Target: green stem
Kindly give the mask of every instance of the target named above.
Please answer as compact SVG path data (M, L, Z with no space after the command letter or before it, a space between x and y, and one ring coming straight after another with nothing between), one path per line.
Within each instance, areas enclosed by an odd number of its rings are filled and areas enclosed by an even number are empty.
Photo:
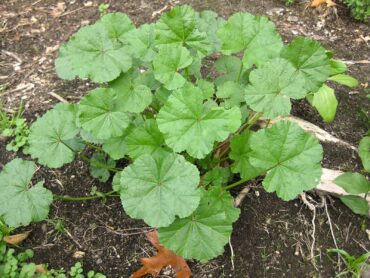
M84 144L90 147L91 148L92 148L99 151L104 152L104 150L100 147L85 141L84 140Z
M189 78L190 78L189 71L188 67L187 66L184 70L185 78L189 81L190 81Z
M228 190L239 185L244 183L252 179L249 178L247 179L242 179L238 181L223 187L223 190Z
M237 82L240 82L241 75L243 71L243 63L241 63L241 64L237 78Z
M117 192L113 191L109 191L111 192L103 193L103 195L97 196L83 196L75 197L59 195L54 194L53 196L55 200L70 201L84 201L89 200L100 199L108 197L116 197L120 195L115 194L113 194Z

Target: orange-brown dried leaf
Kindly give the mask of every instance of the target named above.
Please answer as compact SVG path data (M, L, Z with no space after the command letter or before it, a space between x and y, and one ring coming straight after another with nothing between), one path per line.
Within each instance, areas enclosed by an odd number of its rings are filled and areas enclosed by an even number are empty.
M317 8L323 4L326 3L328 7L336 6L336 3L331 0L314 0L312 1L310 6L313 8Z
M47 270L43 264L39 264L37 265L36 266L36 273L44 274L47 273Z
M144 266L129 277L132 278L139 278L144 276L150 273L153 277L157 277L162 269L169 264L174 270L177 278L187 278L191 277L191 271L185 260L182 257L178 256L173 252L167 249L160 244L158 237L157 231L153 231L146 234L147 238L152 244L153 246L157 248L158 252L155 256L148 258L142 258L141 262Z
M19 234L9 236L5 236L3 239L3 241L9 244L14 245L20 244L22 242L29 236L30 232L31 231L29 231Z

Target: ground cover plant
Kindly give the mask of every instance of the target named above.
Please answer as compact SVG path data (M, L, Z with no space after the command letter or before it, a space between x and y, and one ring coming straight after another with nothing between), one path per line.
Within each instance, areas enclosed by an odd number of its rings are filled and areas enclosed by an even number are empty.
M96 196L82 197L56 196L43 186L42 181L31 182L37 167L33 162L16 159L6 165L0 175L0 199L5 205L0 208L0 213L8 225L17 227L45 219L53 199L81 200L107 197L120 194L124 210L133 218L142 219L149 225L158 229L160 243L180 256L206 261L222 253L232 231L232 224L238 217L239 211L234 207L228 190L258 176L265 176L263 186L269 192L275 192L283 200L292 200L304 191L313 189L320 179L321 171L322 148L316 139L292 122L282 121L256 132L255 122L263 117L267 121L290 113L292 99L307 98L328 123L335 117L336 105L334 91L324 84L329 79L353 86L353 80L342 73L346 71L344 64L332 58L333 54L314 41L301 37L286 46L271 22L265 18L243 13L237 13L225 21L212 12L195 13L189 6L180 6L163 15L156 24L135 27L126 15L118 13L105 15L94 25L82 28L61 48L59 57L56 61L56 70L63 79L88 78L100 84L100 88L93 90L77 104L59 104L32 125L29 139L31 156L40 164L52 168L57 168L69 163L77 156L89 162L92 176L106 182L114 172L111 193L95 192ZM202 59L220 52L224 53L215 63L217 78L202 75ZM87 154L86 148L96 151L90 158Z

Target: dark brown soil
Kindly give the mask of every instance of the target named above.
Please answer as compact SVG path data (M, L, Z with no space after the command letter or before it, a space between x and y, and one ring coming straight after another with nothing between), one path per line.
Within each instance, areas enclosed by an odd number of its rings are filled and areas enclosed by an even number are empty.
M258 183L243 202L241 217L235 225L230 246L225 247L225 254L206 264L189 262L195 277L333 277L339 270L335 257L333 262L327 257L326 249L335 247L325 208L318 208L315 220L315 242L313 250L316 261L310 260L313 227L312 223L313 213L301 201L283 202L273 194L266 194ZM58 46L83 25L94 22L99 16L98 9L99 1L68 0L57 18L57 1L47 0L12 0L0 3L0 83L8 85L2 97L7 109L15 109L22 98L26 103L26 118L32 121L59 101L48 93L53 92L70 101L77 101L94 85L81 81L66 82L56 77L53 66ZM270 17L277 25L287 42L299 35L304 35L318 40L328 48L334 50L340 59L356 62L349 66L350 73L358 78L362 84L358 88L350 89L340 86L335 87L339 103L337 118L330 124L325 124L316 112L304 101L294 102L293 114L316 124L334 135L355 145L370 127L359 110L369 111L370 105L366 96L370 73L369 64L356 63L369 59L369 42L366 38L370 32L369 26L355 21L349 17L349 12L342 6L338 6L338 18L334 17L332 9L326 18L321 17L325 10L313 11L305 8L307 1L288 8L284 6L284 1L260 0L226 0L212 1L192 0L186 1L173 1L177 4L189 3L199 10L211 9L226 17L237 11L245 11ZM34 248L36 263L49 263L51 268L68 268L77 261L83 262L85 270L92 269L105 273L109 277L127 277L140 266L138 259L153 254L154 250L145 239L144 232L148 229L143 222L130 219L123 211L118 198L111 198L105 202L98 201L80 202L54 202L50 215L50 220L62 219L68 233L59 234L49 220L32 226L32 235L22 246ZM353 214L337 200L327 200L334 234L339 247L357 256L370 249L370 243L366 231L370 224L368 220ZM41 168L34 179L45 179L46 186L58 194L77 196L88 195L93 184L101 191L110 191L109 183L100 183L89 176L87 164L79 160L58 170ZM127 13L137 24L153 21L152 13L166 5L167 1L133 0L113 0L104 2L110 3L109 11L121 11ZM355 153L339 146L324 144L325 154L323 166L343 170L359 170L361 166ZM4 164L14 158L15 154L6 152L4 144L0 142L0 163ZM83 258L75 258L77 250L85 252ZM235 270L232 268L231 245L233 249ZM168 271L161 277L172 277ZM320 204L320 198L312 196Z

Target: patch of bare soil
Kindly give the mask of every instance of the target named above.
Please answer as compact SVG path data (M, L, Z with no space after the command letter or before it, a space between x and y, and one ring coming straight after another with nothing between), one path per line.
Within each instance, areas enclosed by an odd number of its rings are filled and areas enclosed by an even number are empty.
M257 181L255 186L241 205L242 215L235 225L230 245L225 247L225 254L206 264L189 262L195 277L332 277L339 268L336 257L331 261L326 252L327 248L335 248L334 237L338 246L357 256L370 249L370 243L365 230L370 227L368 219L354 215L337 200L326 199L327 210L320 206L322 200L317 196L312 196L317 206L313 227L313 213L301 201L283 202L273 194L266 194ZM98 19L98 0L89 1L75 0L64 1L42 0L12 0L0 3L0 83L7 85L2 99L8 109L15 109L22 98L26 103L26 118L32 121L59 101L52 92L71 102L77 101L94 85L84 81L63 81L56 76L53 65L59 46L81 27ZM173 1L177 4L189 3L199 10L210 9L225 17L241 10L270 17L277 25L279 31L287 42L300 34L318 40L326 47L335 51L338 58L348 61L349 72L360 80L361 85L354 89L336 86L336 93L339 100L338 115L334 122L328 125L323 122L316 111L304 101L294 103L293 114L318 125L330 133L355 145L370 127L360 111L369 111L370 105L366 98L369 73L369 42L366 38L370 32L369 26L355 21L349 17L349 12L341 5L337 7L338 18L331 10L326 18L321 16L327 11L305 9L306 2L300 1L290 8L284 7L284 1L270 0L191 0L187 1ZM35 249L35 259L37 263L48 263L51 268L68 268L77 261L83 261L85 270L92 269L105 273L109 277L126 277L140 267L138 259L153 254L154 250L144 237L144 232L148 229L143 222L130 219L123 211L118 198L114 197L105 201L71 202L54 201L49 220L31 226L32 234L23 246ZM78 160L62 169L53 170L41 168L34 179L45 179L45 185L56 193L77 196L88 195L92 186L97 186L100 191L109 191L110 183L100 183L89 176L87 164ZM165 6L168 2L157 0L111 0L109 11L119 11L127 13L136 24L153 21L152 14ZM323 166L343 170L359 170L360 164L357 155L352 151L339 146L324 144L325 154ZM0 142L0 163L4 164L14 158L15 154L6 151L4 142ZM54 224L59 218L64 224L66 233L59 233ZM162 277L172 277L169 270Z

